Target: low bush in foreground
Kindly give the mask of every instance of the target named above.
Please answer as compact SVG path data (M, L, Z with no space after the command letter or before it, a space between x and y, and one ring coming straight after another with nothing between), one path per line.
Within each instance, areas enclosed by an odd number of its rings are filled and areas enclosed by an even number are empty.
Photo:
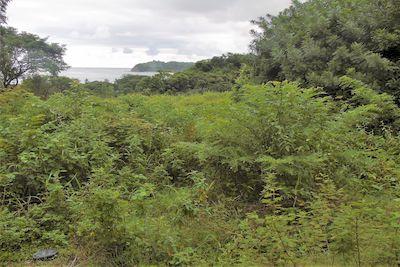
M76 254L80 265L125 266L147 265L200 266L336 265L340 266L395 265L400 263L400 204L399 161L400 141L397 134L400 111L389 95L377 93L359 82L343 77L340 85L353 92L349 102L333 101L317 89L301 89L294 83L271 83L261 86L242 86L233 93L210 93L187 96L145 95L136 94L112 98L100 98L77 89L55 94L45 101L21 90L4 93L0 97L0 262L5 265L26 261L38 248L53 247L60 249L60 260L66 262Z

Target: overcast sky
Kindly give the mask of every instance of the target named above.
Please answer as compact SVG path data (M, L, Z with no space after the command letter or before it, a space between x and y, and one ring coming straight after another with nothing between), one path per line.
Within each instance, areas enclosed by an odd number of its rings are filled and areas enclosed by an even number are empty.
M43 37L48 36L50 41L67 44L67 53L65 58L68 64L74 67L131 67L137 63L149 61L154 59L159 60L195 61L229 52L247 52L249 43L251 39L249 32L253 27L249 21L265 14L277 14L290 5L291 0L111 0L13 0L8 8L9 25L22 30L37 34Z

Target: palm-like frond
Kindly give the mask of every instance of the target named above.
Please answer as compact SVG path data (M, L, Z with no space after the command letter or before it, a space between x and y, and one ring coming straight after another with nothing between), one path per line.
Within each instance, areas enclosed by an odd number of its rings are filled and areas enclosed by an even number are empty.
M0 24L6 22L6 12L7 6L11 0L0 0Z

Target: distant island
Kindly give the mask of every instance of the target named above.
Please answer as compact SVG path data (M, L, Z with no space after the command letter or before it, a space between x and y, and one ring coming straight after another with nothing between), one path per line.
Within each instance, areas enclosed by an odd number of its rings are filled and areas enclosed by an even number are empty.
M195 64L191 62L178 62L174 61L168 62L156 61L152 61L150 62L137 64L130 70L133 72L155 72L162 71L177 72L185 70L193 66Z

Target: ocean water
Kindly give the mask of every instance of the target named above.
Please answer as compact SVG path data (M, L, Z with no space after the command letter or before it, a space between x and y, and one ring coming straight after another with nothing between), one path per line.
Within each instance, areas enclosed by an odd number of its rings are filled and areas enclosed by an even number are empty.
M125 75L138 75L151 76L157 73L155 72L131 72L129 68L80 68L72 67L67 70L63 71L58 75L65 76L71 78L78 79L82 82L89 81L101 81L108 80L109 82L113 82L117 79L121 78Z

